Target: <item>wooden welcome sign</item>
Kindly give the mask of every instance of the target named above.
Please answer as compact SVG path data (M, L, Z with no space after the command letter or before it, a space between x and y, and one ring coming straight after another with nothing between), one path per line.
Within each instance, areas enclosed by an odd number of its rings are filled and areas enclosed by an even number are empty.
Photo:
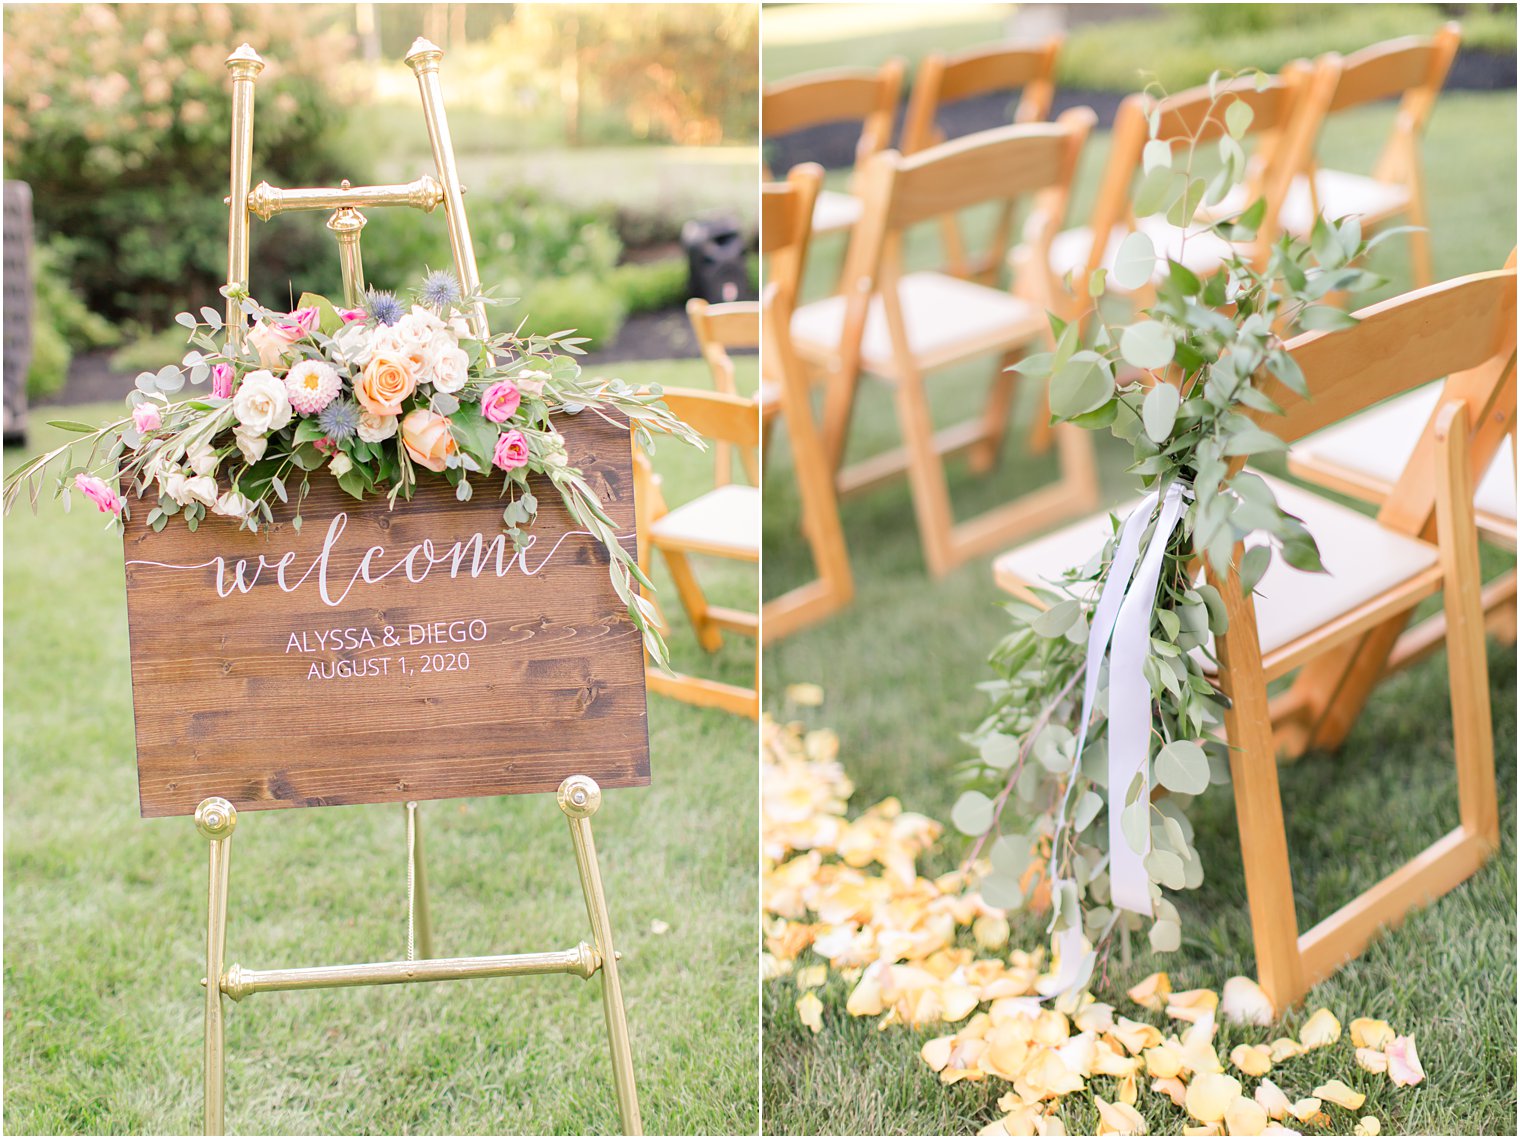
M518 551L502 527L503 501L480 479L475 499L460 503L446 481L423 472L412 500L354 500L324 471L316 471L296 531L292 504L280 508L274 526L254 535L230 519L208 516L193 534L175 517L158 533L146 524L147 501L137 502L124 539L141 815L190 815L207 796L225 797L238 811L554 791L570 775L588 776L606 789L650 782L642 639L609 581L607 551L571 520L556 489L535 476L538 515ZM570 454L631 549L635 530L630 433L587 414L560 422Z

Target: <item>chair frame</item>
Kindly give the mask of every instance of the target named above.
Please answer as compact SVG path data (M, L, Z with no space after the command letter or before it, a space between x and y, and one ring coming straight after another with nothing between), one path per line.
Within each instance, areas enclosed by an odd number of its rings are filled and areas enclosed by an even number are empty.
M762 141L831 122L861 121L861 132L855 148L855 164L850 177L850 193L854 194L863 166L890 145L905 73L904 61L894 57L877 68L838 68L807 73L765 86L762 96L761 125ZM814 230L820 234L836 230Z
M707 555L736 560L759 560L758 540L753 559L737 556L731 549L697 543L669 544L653 535L653 526L670 511L661 491L661 481L644 451L635 444L634 480L638 519L638 567L647 577L656 551L664 558L679 598L702 647L710 653L721 647L723 630L756 638L756 686L749 688L683 673L668 673L648 663L645 668L647 689L693 704L759 718L759 615L709 603L691 564L690 555ZM674 414L705 438L726 442L732 447L755 450L759 440L758 402L729 393L666 387L663 398ZM657 599L652 597L662 627L669 628Z
M823 433L841 496L862 491L907 474L929 573L939 578L970 559L1020 535L1096 506L1097 482L1090 433L1064 423L1053 430L1062 471L1057 481L965 522L954 522L944 458L971 449L972 469L982 474L996 465L1020 378L1008 370L1033 342L1054 346L1043 303L1033 300L1029 325L1001 330L983 340L918 358L911 351L898 289L903 277L903 232L913 226L982 202L1036 195L1042 224L1035 240L1047 266L1049 245L1064 217L1077 161L1096 116L1086 108L1065 112L1056 123L1006 127L972 135L908 156L887 150L868 165L862 187L866 210L853 235L845 269L846 309L837 352L822 363L828 370ZM893 385L903 446L845 467L842 461L861 379L863 339L872 298L880 296L892 350L891 372L881 377ZM981 416L935 432L925 382L927 372L994 353L1000 360ZM1056 282L1045 279L1038 288L1047 302Z
M1004 44L971 49L950 55L932 52L921 62L910 95L901 136L901 152L910 156L945 140L935 121L942 106L998 91L1020 91L1012 122L1019 124L1047 121L1053 100L1055 68L1064 37L1053 36L1038 44ZM1009 245L1013 220L1013 202L1007 202L1000 212L989 254L969 257L956 217L948 214L940 223L949 274L986 284L994 284L1005 260L998 253Z
M839 514L832 468L813 411L810 380L791 342L790 323L797 301L811 230L812 211L824 171L813 163L794 166L785 183L762 186L761 252L768 260L768 278L763 295L764 371L780 392L775 414L785 419L803 512L803 527L817 574L815 579L763 603L761 631L762 643L772 643L849 606L854 594L853 576Z
M1370 174L1378 182L1402 187L1410 195L1406 206L1362 218L1367 229L1404 215L1415 228L1409 235L1413 279L1419 287L1432 283L1434 276L1420 156L1420 142L1461 42L1461 26L1449 21L1430 37L1408 36L1369 46L1339 60L1339 81L1327 109L1327 115L1397 95L1400 99L1392 131ZM1314 177L1319 165L1312 150L1307 154L1304 171L1315 214L1321 213Z
M687 301L686 310L703 357L714 378L715 390L731 395L738 395L730 349L757 349L760 344L761 305L753 301L711 303L701 298L693 298ZM732 444L721 440L714 443L716 484L725 486L732 481L732 457L735 450ZM750 485L759 486L759 463L757 454L740 448L739 457Z

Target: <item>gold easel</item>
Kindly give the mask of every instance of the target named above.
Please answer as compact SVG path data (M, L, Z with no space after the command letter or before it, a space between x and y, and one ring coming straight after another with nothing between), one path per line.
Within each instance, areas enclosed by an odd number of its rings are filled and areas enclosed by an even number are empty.
M576 774L562 781L557 803L567 818L593 939L562 951L477 957L434 957L417 804L406 802L408 928L405 960L261 970L225 963L230 844L238 814L232 803L218 796L202 800L194 815L197 829L210 842L205 991L205 1133L223 1135L225 1122L224 995L237 1002L256 992L430 982L445 980L565 973L588 979L600 971L617 1102L625 1134L643 1135L629 1039L610 920L590 823L601 802L601 789L591 777ZM281 189L262 182L250 191L254 82L265 62L244 43L225 61L234 81L228 257L228 284L247 288L250 212L266 220L285 210L333 208L328 225L338 238L347 305L359 304L364 288L359 242L365 220L358 206L404 205L430 212L441 203L445 209L457 275L465 296L478 294L479 282L438 76L442 50L419 37L405 59L417 77L437 171L402 186ZM230 340L241 343L245 318L236 299L228 297L226 323ZM476 303L470 317L473 330L483 341L490 336L483 305Z

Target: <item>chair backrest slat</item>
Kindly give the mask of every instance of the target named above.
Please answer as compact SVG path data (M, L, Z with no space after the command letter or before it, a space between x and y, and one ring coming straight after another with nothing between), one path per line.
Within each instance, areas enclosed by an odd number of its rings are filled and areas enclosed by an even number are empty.
M858 121L863 125L856 152L857 163L889 146L904 74L903 61L893 58L877 69L846 68L810 73L766 86L762 98L761 127L763 138L773 138L828 123Z
M759 443L760 425L758 405L754 400L727 393L668 387L663 390L663 400L674 415L688 424L702 437L731 444L743 448L757 448Z
M1340 81L1329 109L1333 112L1396 96L1403 97L1416 90L1428 92L1433 96L1442 86L1460 42L1460 26L1449 22L1432 37L1408 36L1370 46L1344 57Z
M1019 98L1012 122L1017 123L1041 122L1048 117L1054 92L1054 68L1063 40L1058 35L1036 45L1000 45L972 49L952 55L931 54L922 61L915 79L905 117L902 139L902 151L910 155L936 143L936 116L944 105L995 92L1018 90Z

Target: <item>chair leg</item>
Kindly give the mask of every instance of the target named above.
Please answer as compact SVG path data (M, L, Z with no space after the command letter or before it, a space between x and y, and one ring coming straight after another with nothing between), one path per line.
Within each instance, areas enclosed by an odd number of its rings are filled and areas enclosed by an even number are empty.
M1427 214L1424 201L1422 180L1417 169L1412 172L1409 185L1410 195L1408 210L1409 221L1412 226L1419 227L1409 233L1411 273L1415 287L1420 288L1430 285L1435 280Z
M1259 982L1279 1012L1299 1003L1306 991L1283 813L1264 676L1254 649L1258 636L1252 609L1245 607L1246 620L1237 621L1238 612L1232 612L1230 632L1221 639L1222 681L1232 702L1225 718L1237 819ZM1223 588L1239 590L1239 579L1232 571ZM1244 645L1240 651L1231 652L1231 642Z
M722 638L720 631L708 620L709 605L685 553L661 549L679 597L702 647L709 652L714 652L721 646Z
M932 413L924 391L922 377L915 372L901 377L895 391L898 420L908 458L908 472L914 508L926 561L932 577L943 577L955 567L953 535L954 522L948 486L941 456L935 446Z
M979 474L986 474L996 466L1006 434L1019 378L1016 374L1008 370L1017 358L1017 353L1009 353L999 360L998 369L993 379L982 415L982 439L973 446L969 455L970 469Z

